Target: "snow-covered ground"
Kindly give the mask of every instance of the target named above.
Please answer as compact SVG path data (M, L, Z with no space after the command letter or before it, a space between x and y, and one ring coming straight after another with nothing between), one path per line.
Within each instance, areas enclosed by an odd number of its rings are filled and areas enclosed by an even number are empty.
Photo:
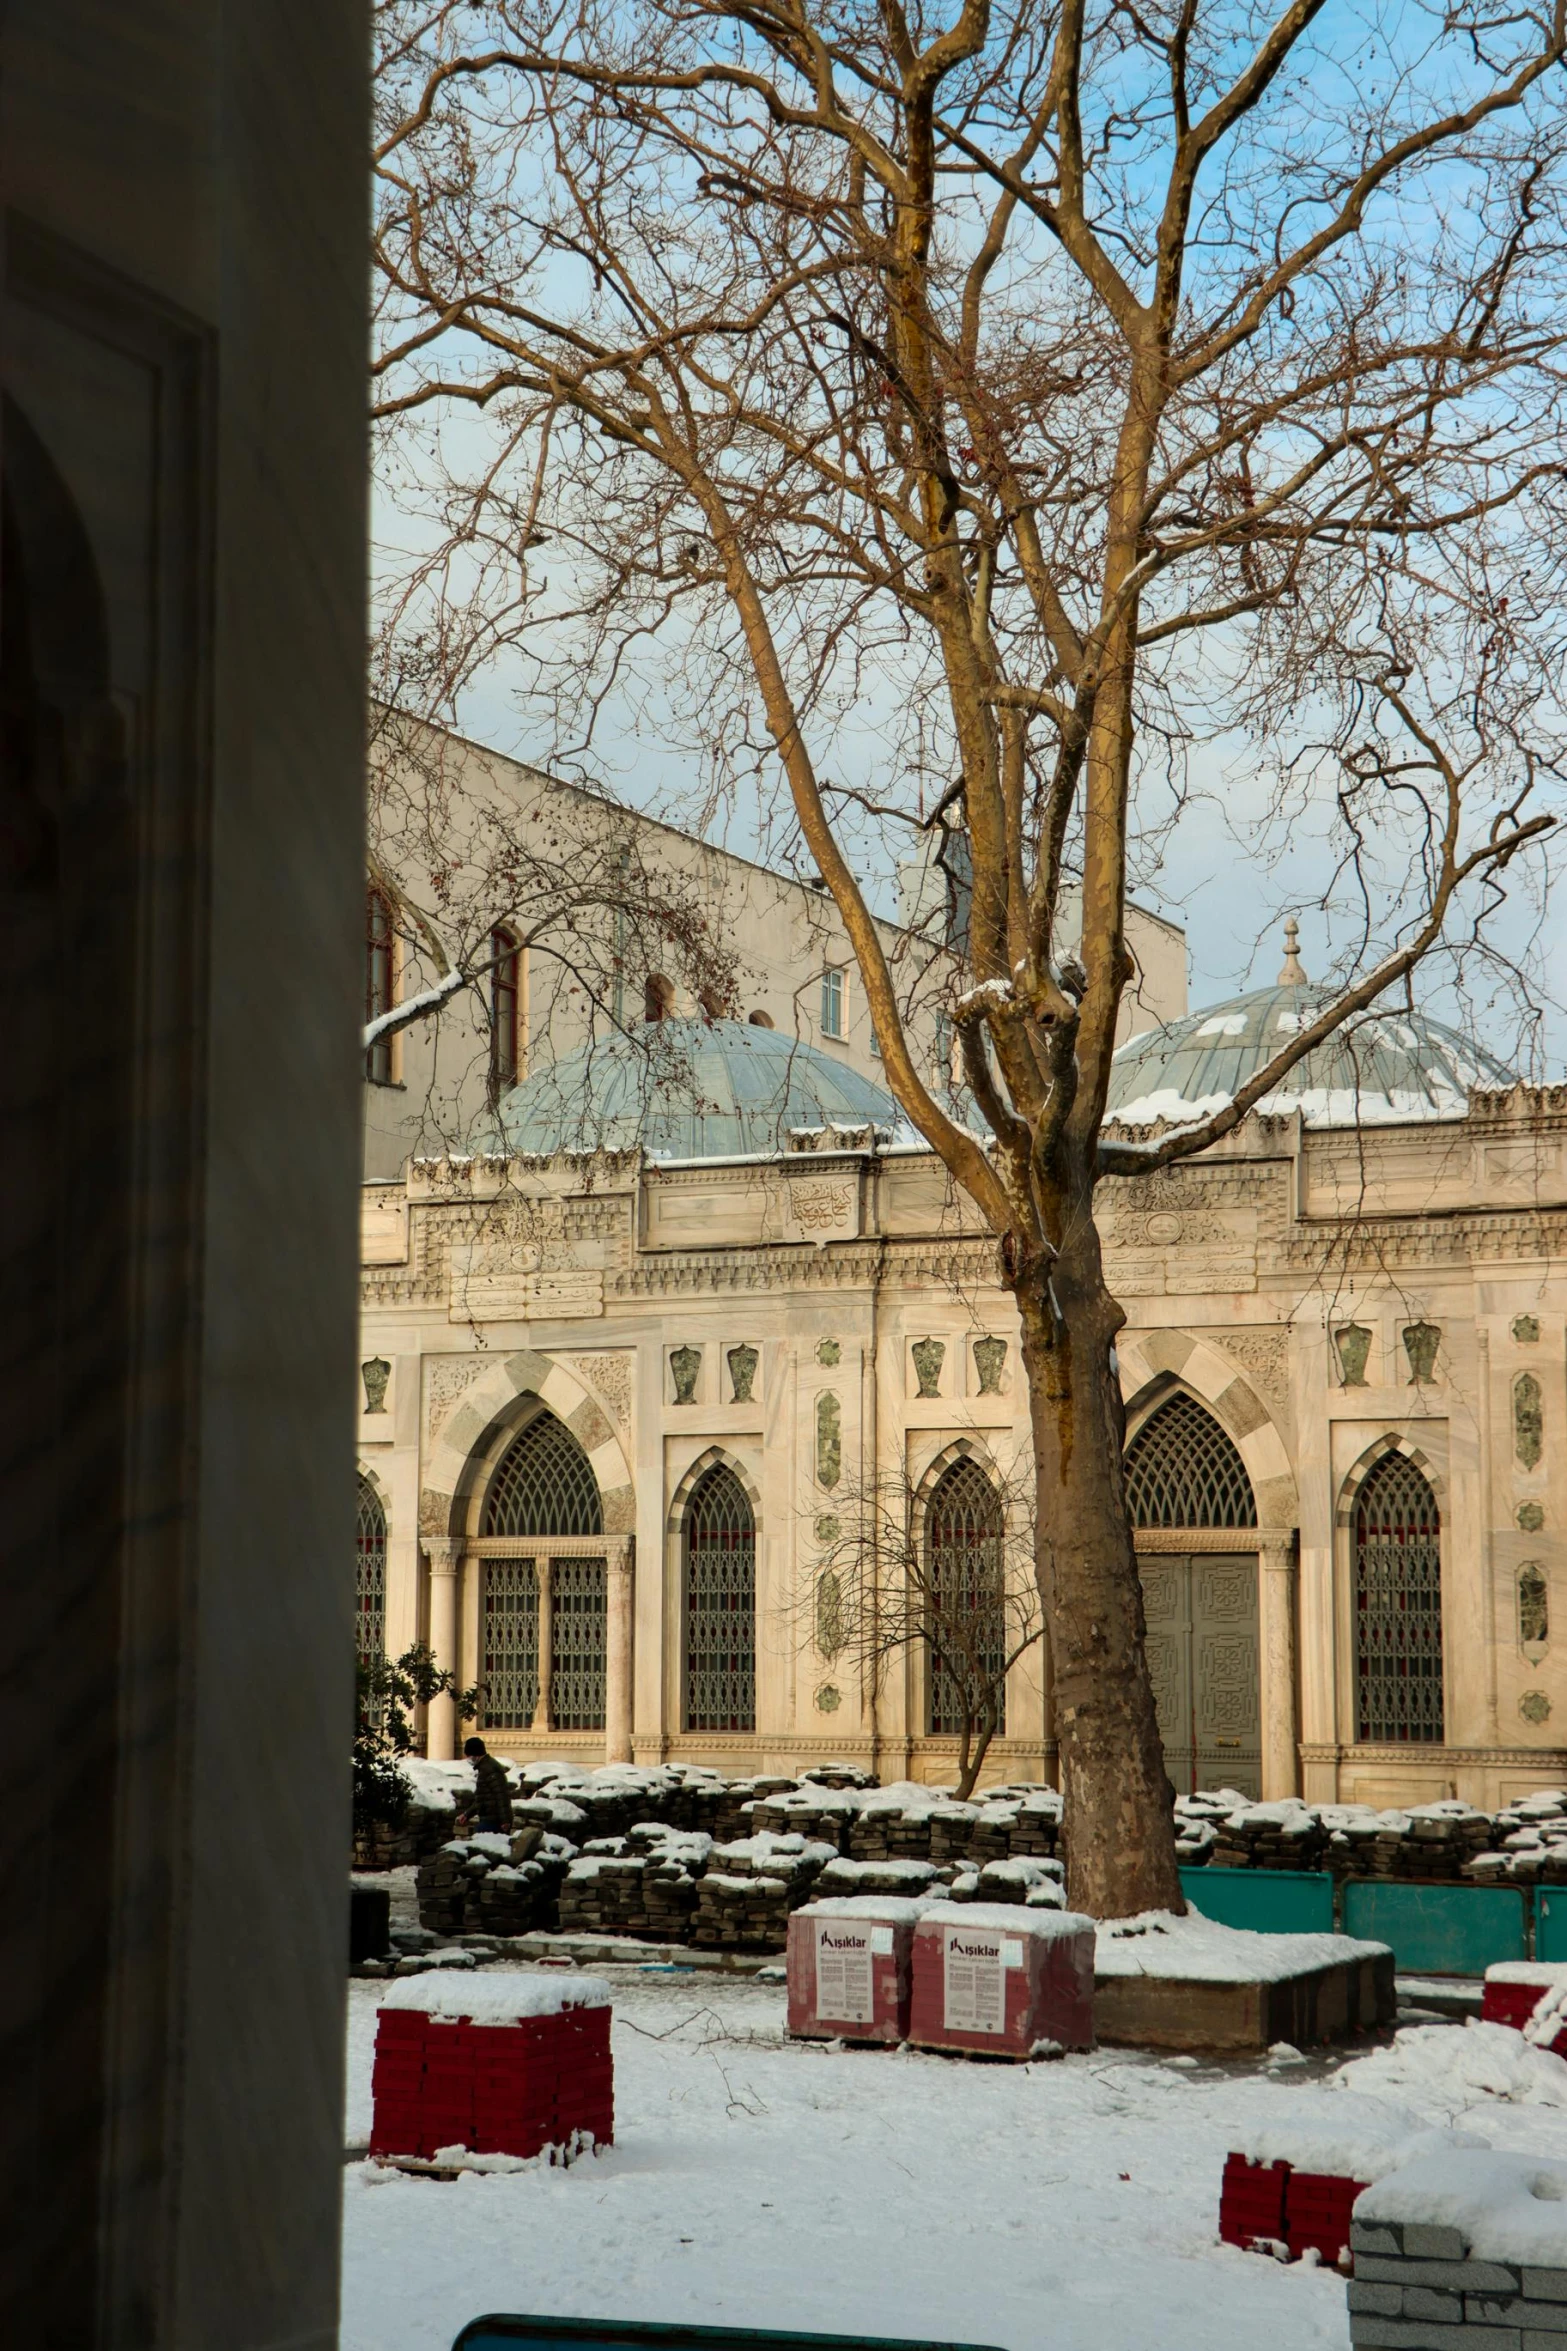
M1108 2051L1025 2067L786 2042L782 1986L707 1974L665 1977L615 1972L616 2146L571 2168L436 2183L353 2163L346 2174L342 2351L445 2351L465 2319L491 2310L795 2328L1002 2346L1004 2351L1297 2351L1348 2344L1343 2281L1334 2274L1220 2247L1215 2233L1222 2158L1244 2128L1319 2091L1338 2060L1218 2065ZM1567 2158L1567 2065L1532 2049L1522 2067L1502 2064L1480 2029L1451 2025L1402 2038L1395 2054L1348 2061L1345 2076L1436 2124L1458 2122L1500 2146ZM385 1987L362 1980L350 1985L348 2136L368 2138L374 2011Z

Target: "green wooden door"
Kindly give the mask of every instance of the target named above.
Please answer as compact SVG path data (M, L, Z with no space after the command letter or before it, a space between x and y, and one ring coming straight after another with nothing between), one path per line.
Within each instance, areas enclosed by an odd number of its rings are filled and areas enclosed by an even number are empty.
M1144 1590L1148 1661L1155 1694L1167 1768L1178 1794L1227 1785L1254 1798L1261 1793L1260 1704L1257 1608L1258 1565L1254 1554L1143 1555L1138 1561Z

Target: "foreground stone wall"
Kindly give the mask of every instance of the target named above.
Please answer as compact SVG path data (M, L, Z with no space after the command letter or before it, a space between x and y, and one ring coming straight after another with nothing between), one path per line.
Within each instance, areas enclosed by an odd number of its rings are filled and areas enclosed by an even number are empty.
M1567 2342L1567 2269L1539 2268L1471 2257L1464 2236L1454 2228L1426 2224L1353 2223L1354 2276L1347 2287L1352 2345L1401 2348L1406 2351L1520 2351L1560 2351Z

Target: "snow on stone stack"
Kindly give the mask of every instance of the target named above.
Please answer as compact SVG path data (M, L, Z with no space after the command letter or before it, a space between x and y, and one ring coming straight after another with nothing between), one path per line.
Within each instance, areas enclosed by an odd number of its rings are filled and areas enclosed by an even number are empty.
M837 1865L836 1847L824 1841L760 1831L752 1837L713 1847L699 1884L690 1940L701 1947L776 1950L785 1948L791 1912L812 1897L828 1865Z
M1487 1849L1476 1854L1464 1873L1476 1882L1567 1884L1567 1791L1545 1790L1510 1805L1494 1817Z
M1310 1870L1319 1867L1327 1839L1315 1809L1292 1798L1274 1802L1241 1804L1216 1822L1216 1840L1208 1865L1217 1868Z
M755 1832L801 1835L811 1840L829 1843L840 1853L847 1853L853 1825L866 1798L861 1790L805 1782L758 1798L750 1808L750 1827Z
M728 1783L717 1803L711 1832L716 1843L726 1844L749 1835L754 1827L769 1825L753 1823L751 1815L756 1802L797 1789L798 1781L792 1777L766 1774Z
M626 1836L591 1840L567 1870L558 1901L561 1931L684 1938L697 1908L697 1884L712 1850L710 1837L652 1822L638 1824Z
M894 2044L908 2034L913 1930L924 1905L917 1900L870 1896L814 1902L793 1913L788 1928L788 2031L792 2036Z
M370 2149L377 2157L429 2159L456 2149L479 2157L534 2158L550 2149L561 2159L613 2141L613 2098L609 1986L591 1977L455 1978L442 1974L394 1986L379 2011L373 2074L374 2116Z
M931 1860L932 1816L946 1802L950 1791L901 1781L867 1794L850 1823L847 1851L852 1858L863 1861Z
M937 1876L936 1866L915 1860L876 1862L834 1857L823 1870L815 1890L818 1897L840 1899L874 1895L908 1898L919 1896L931 1888Z
M1351 2231L1355 2273L1348 2289L1351 2342L1357 2347L1399 2345L1414 2351L1509 2351L1543 2351L1567 2341L1567 2164L1550 2158L1490 2150L1451 2148L1417 2158L1372 2184L1356 2202Z
M920 2047L1025 2059L1037 2053L1089 2047L1092 2043L1095 1933L1092 1920L1063 1910L996 1905L933 1903L923 1909L914 1927L909 2039Z
M929 1857L937 1865L967 1860L974 1829L981 1807L973 1801L961 1802L943 1796L932 1807L928 1817Z
M420 1926L453 1937L467 1931L483 1931L480 1920L482 1883L494 1868L512 1865L511 1839L502 1835L486 1833L469 1838L450 1840L420 1864L415 1880Z

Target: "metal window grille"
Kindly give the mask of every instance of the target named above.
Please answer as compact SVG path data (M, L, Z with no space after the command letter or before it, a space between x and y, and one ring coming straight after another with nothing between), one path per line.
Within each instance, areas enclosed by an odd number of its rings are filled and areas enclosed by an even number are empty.
M383 1507L371 1483L361 1474L358 1484L356 1610L356 1647L360 1663L379 1663L385 1656L385 1565L387 1530Z
M1212 1415L1182 1391L1160 1406L1145 1422L1126 1452L1125 1471L1127 1501L1133 1528L1247 1528L1256 1526L1255 1500L1248 1475L1233 1442Z
M1443 1664L1440 1574L1440 1516L1432 1489L1417 1467L1399 1452L1389 1452L1370 1471L1355 1502L1354 1537L1358 1738L1367 1743L1441 1742L1444 1737Z
M490 933L491 981L490 1087L493 1100L516 1084L519 1076L520 974L520 950L512 932L499 927Z
M539 1697L539 1586L535 1562L525 1559L483 1559L480 1564L480 1638L485 1728L524 1730L531 1729Z
M706 1472L689 1498L684 1531L685 1694L684 1727L689 1731L752 1731L755 1727L755 1524L748 1498L733 1472L720 1462Z
M821 1018L823 1033L836 1038L844 1036L844 976L841 970L828 968L823 971L821 986Z
M510 1445L494 1474L484 1505L482 1534L513 1538L541 1536L596 1536L603 1532L601 1498L588 1458L574 1437L552 1413L542 1410Z
M551 1629L549 1723L554 1730L601 1730L605 1723L605 1672L607 1621L607 1561L600 1559L557 1559L551 1562Z
M930 1604L930 1656L928 1725L931 1735L961 1735L965 1713L975 1713L991 1691L1000 1699L995 1730L1004 1735L1006 1642L1003 1582L1003 1528L1000 1502L989 1479L972 1459L960 1458L943 1474L928 1504L926 1515Z

